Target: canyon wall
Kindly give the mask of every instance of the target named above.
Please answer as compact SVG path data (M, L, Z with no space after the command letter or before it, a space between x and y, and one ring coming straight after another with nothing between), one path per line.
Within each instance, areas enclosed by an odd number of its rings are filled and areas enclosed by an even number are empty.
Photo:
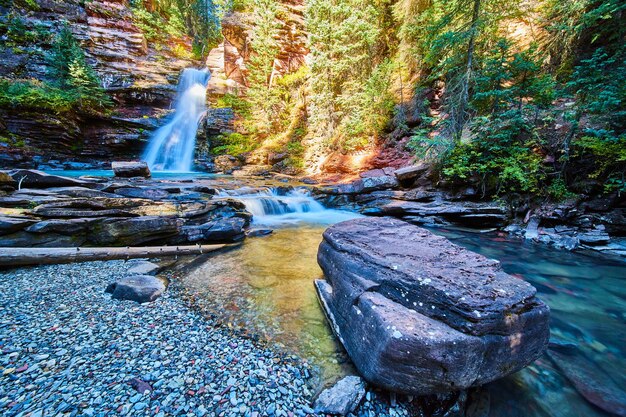
M48 64L45 57L52 46L51 40L66 22L72 33L84 49L87 61L96 71L106 92L113 98L114 106L110 113L99 115L5 108L0 109L0 136L5 138L0 151L0 164L6 166L31 165L40 159L108 160L112 158L127 158L139 155L150 133L158 125L158 117L166 114L175 95L178 76L184 67L202 67L202 62L177 57L176 50L191 50L191 39L170 39L166 44L153 45L147 42L143 32L134 24L128 0L96 0L85 2L70 0L37 0L37 7L21 8L15 4L0 8L0 22L7 27L18 18L28 31L38 31L50 33L44 40L22 42L18 45L5 43L0 48L0 76L8 79L49 80Z

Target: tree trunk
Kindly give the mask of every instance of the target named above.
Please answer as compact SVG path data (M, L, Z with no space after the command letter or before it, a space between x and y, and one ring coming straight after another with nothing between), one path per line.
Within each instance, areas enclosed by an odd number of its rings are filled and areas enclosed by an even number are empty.
M479 21L481 2L481 0L474 0L470 31L470 35L466 59L466 69L462 80L460 100L456 111L454 131L457 140L460 140L463 128L465 124L465 114L469 100L469 87L472 71L475 46L476 34Z
M199 255L235 245L218 244L218 245L171 246L151 247L117 247L71 248L0 248L0 267L14 267L32 265L52 264L107 260L174 256Z

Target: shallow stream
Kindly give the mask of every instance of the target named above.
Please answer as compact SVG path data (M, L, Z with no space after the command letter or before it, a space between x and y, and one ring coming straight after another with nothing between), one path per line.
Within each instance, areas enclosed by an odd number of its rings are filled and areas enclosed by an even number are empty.
M499 260L507 272L532 283L552 311L551 332L561 369L546 355L524 370L486 387L491 394L491 416L555 416L564 417L609 415L584 399L564 375L568 374L594 395L604 396L621 395L626 384L626 359L626 262L591 254L571 253L496 235L438 229L434 231L469 249ZM268 341L280 344L307 359L319 369L319 384L332 382L342 375L353 371L345 353L335 340L319 307L312 282L323 275L317 264L316 255L322 232L328 225L356 216L351 213L325 209L305 194L297 193L282 196L274 190L257 191L230 196L241 200L255 216L253 227L274 229L271 235L247 239L241 248L211 258L184 278L184 286L199 295L199 302L227 325L237 327ZM601 392L612 388L613 393Z

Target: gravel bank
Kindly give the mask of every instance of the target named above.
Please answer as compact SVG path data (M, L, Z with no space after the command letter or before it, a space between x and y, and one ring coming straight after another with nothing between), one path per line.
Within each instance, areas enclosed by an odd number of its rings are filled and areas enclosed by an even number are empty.
M124 275L131 264L120 261L110 261L20 269L0 272L0 414L10 416L86 415L91 416L117 415L302 416L313 413L310 404L311 393L306 384L311 372L307 363L256 344L250 340L233 335L228 330L215 327L181 301L174 285L157 301L142 306L133 302L112 300L104 291L107 284ZM399 403L394 408L386 404L386 395L368 391L367 399L358 410L358 415L407 415L406 407ZM139 392L149 387L153 391Z

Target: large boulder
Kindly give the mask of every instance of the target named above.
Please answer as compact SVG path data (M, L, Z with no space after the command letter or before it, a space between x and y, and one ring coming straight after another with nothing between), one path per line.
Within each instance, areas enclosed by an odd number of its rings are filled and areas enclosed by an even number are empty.
M547 346L549 335L549 308L535 297L536 289L529 284L505 273L498 262L467 250L421 228L399 220L387 218L362 218L337 224L326 230L318 254L318 261L327 279L315 281L322 306L335 332L363 377L373 384L397 392L415 395L426 395L454 391L485 384L521 369L537 359Z
M147 275L132 275L123 278L112 284L106 288L105 292L110 293L114 299L135 301L139 303L144 303L153 301L161 295L165 290L165 285L161 280L153 276Z
M143 177L147 178L151 177L151 173L149 168L146 162L142 161L132 161L130 162L112 162L112 169L116 177L130 178L131 177Z

